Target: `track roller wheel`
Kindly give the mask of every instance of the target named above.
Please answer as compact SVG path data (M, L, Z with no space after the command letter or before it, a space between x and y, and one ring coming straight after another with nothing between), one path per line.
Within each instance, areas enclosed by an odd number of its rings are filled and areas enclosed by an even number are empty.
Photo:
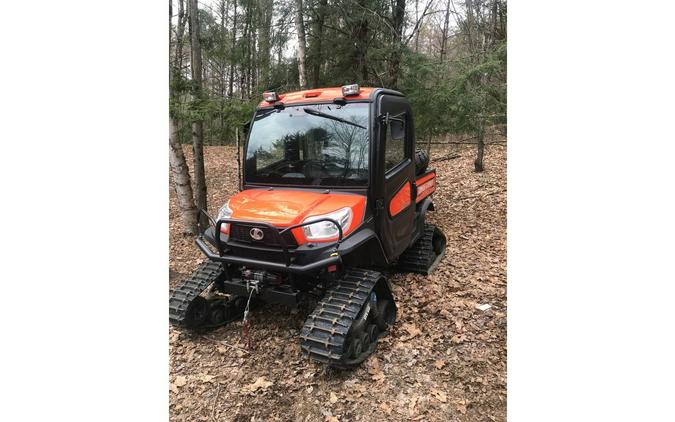
M354 359L358 358L363 352L363 344L360 339L354 339L352 345L353 345L352 350L352 354L348 356Z
M209 324L215 326L223 324L232 317L232 310L231 306L225 301L218 301L211 304L209 314Z
M371 338L367 331L366 333L365 330L360 336L360 340L364 350L368 350L371 344Z
M377 339L379 334L379 330L377 325L375 324L370 324L367 329L366 332L368 335L370 339Z
M209 304L207 300L201 296L197 296L189 305L187 309L184 323L186 327L191 328L196 328L202 326L206 322L209 317Z
M396 310L391 301L387 299L384 299L379 301L377 308L377 316L375 319L376 324L380 331L384 331L395 322L396 316Z

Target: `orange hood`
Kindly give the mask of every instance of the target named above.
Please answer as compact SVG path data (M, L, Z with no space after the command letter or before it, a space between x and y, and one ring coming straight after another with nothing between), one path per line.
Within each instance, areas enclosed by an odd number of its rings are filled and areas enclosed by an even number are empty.
M349 206L353 213L353 221L347 233L351 231L362 222L365 208L365 196L354 194L328 193L321 193L302 190L283 190L249 189L238 193L230 198L229 205L232 211L231 219L266 222L279 227L284 227L300 223L308 217L326 214Z

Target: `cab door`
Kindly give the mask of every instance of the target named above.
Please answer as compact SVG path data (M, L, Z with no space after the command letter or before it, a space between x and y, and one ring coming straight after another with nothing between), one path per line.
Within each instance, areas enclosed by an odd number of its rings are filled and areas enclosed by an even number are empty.
M415 197L413 146L414 148L412 120L410 106L405 98L393 95L382 95L378 101L379 108L378 165L377 177L381 182L379 192L378 217L382 245L389 260L395 259L409 246L414 229Z

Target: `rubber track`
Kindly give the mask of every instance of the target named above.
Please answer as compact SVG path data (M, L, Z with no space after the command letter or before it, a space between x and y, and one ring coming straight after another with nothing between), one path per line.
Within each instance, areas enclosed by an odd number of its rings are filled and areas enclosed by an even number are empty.
M200 266L173 291L170 297L169 304L169 319L171 324L175 326L184 326L184 321L189 304L197 297L208 287L221 276L224 270L220 263L209 261L204 261Z
M406 272L413 272L427 275L432 272L438 260L434 252L432 242L435 226L426 222L423 234L412 246L405 250L399 258L397 267L399 271Z
M348 269L343 276L330 288L326 292L304 324L300 335L302 352L316 361L341 366L345 364L343 357L346 345L347 335L352 324L369 297L375 285L382 275L378 272L356 269Z

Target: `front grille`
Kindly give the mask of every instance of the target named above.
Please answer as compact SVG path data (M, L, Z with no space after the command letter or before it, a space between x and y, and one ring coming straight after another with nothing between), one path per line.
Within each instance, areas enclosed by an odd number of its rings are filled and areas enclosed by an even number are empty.
M280 249L276 250L254 249L247 247L239 247L231 245L229 248L232 255L237 257L255 259L255 260L273 262L284 263L285 258L282 250ZM293 252L289 250L289 258L293 259Z
M256 244L265 246L282 248L282 245L277 237L271 230L277 230L268 227L251 224L232 223L230 233L230 239L234 241L250 244ZM281 234L288 248L295 248L298 246L294 236L290 231ZM250 232L252 228L258 228L262 230L264 235L262 240L256 240L251 237Z

